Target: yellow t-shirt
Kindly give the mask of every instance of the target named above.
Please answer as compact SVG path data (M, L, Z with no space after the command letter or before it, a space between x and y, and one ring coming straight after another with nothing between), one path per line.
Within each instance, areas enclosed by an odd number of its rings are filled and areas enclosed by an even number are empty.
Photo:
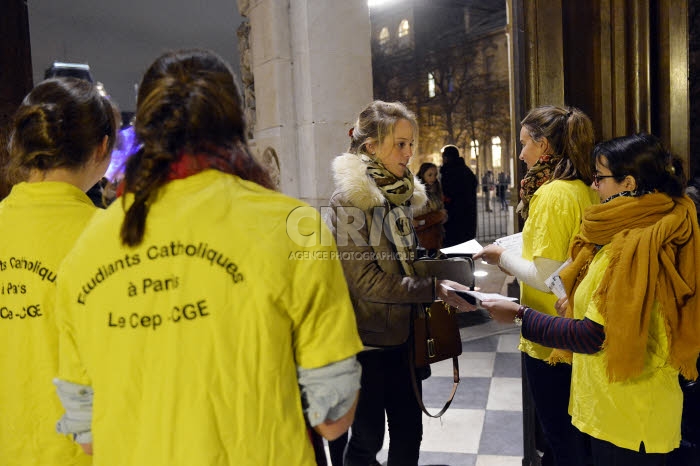
M642 441L647 453L666 453L678 447L681 439L680 427L683 399L678 380L678 371L668 365L669 345L663 318L657 306L651 316L643 374L623 382L609 382L606 373L606 350L591 355L574 353L572 368L572 381L570 407L573 425L583 432L626 449L638 451ZM604 320L591 298L601 281L609 262L608 250L604 246L590 264L588 273L577 289L574 301L575 318L586 317L602 325Z
M529 215L522 232L523 245L522 258L531 261L538 257L564 262L568 257L570 243L579 232L584 210L591 205L598 203L598 198L594 191L580 180L572 181L555 180L541 186L532 197L530 203ZM540 312L556 316L555 304L558 298L552 293L544 293L521 282L521 303ZM552 349L521 338L519 349L536 359L545 360L549 357Z
M54 303L57 271L60 263L96 210L89 198L77 187L63 182L43 182L39 183L21 183L13 187L9 196L0 203L0 341L3 347L0 356L0 463L4 466L45 466L90 465L92 460L68 436L57 434L55 426L63 411L52 382L58 370L58 330L56 326Z
M61 328L60 379L90 385L94 388L93 429L94 465L135 466L314 465L314 456L305 428L296 367L317 368L352 356L362 349L347 288L334 244L302 247L295 243L298 208L307 211L301 236L312 240L327 232L318 212L301 202L230 175L211 170L168 183L150 208L143 244L126 249L118 238L124 215L121 199L95 217L63 264L58 285L58 304L68 315Z

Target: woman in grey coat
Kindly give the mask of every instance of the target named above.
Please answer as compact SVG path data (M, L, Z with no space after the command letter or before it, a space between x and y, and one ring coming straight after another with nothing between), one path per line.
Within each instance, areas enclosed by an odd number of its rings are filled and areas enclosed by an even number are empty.
M357 356L363 368L360 397L350 440L345 451L345 466L364 466L376 464L376 455L382 447L386 412L390 433L388 465L417 466L422 432L421 410L413 392L408 362L408 347L411 317L414 306L440 299L463 311L475 309L446 286L467 289L458 283L415 276L413 264L417 242L412 223L412 211L426 202L425 188L411 173L407 166L410 159L417 128L415 117L403 104L374 101L362 112L350 132L351 144L348 152L337 157L333 162L333 172L336 189L331 199L327 221L336 240L355 311L360 335L366 348Z

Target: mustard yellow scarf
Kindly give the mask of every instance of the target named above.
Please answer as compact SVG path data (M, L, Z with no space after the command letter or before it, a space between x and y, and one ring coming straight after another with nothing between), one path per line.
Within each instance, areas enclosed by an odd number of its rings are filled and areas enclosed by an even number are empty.
M659 192L636 197L618 197L604 204L589 207L585 212L580 233L571 245L570 254L574 261L560 273L569 297L573 297L577 287L588 271L588 266L600 247L609 244L610 263L593 297L605 322L606 337L603 347L607 353L607 373L610 381L621 381L641 374L644 364L650 318L654 303L659 301L665 321L670 344L670 362L686 379L697 379L696 360L700 351L700 300L696 294L700 286L700 235L695 207L688 197L673 198ZM571 352L554 349L549 362L571 361ZM566 317L572 317L574 304L570 303Z

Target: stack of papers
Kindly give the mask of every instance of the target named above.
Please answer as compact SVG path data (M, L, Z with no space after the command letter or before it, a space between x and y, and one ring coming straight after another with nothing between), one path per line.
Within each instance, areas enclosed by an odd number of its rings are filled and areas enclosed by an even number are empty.
M475 240L471 240L466 242L453 246L441 249L441 252L449 256L452 255L473 255L480 251L483 247Z
M479 301L490 300L501 300L516 301L519 299L502 295L498 293L485 293L477 291L469 290L457 290L447 285L442 285L447 289L452 290L473 304L474 304L474 298Z
M565 262L549 277L545 280L545 284L559 299L566 297L566 293L564 285L560 277L559 272L571 263L571 258Z
M519 257L522 257L522 233L521 232L508 236L496 239L494 242L494 244L498 245L515 254Z

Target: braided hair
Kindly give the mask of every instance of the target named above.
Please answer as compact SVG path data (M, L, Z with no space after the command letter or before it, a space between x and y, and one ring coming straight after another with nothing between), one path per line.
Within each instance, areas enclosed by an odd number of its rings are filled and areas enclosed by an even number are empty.
M170 165L179 159L184 152L209 154L219 158L223 152L229 169L225 171L273 190L273 184L267 172L251 155L246 144L246 128L240 95L231 70L222 58L211 51L193 49L164 53L147 69L139 88L134 128L137 140L142 144L142 148L127 161L124 179L124 192L133 194L134 200L127 210L121 230L121 238L124 245L135 246L142 242L150 203L168 180Z

